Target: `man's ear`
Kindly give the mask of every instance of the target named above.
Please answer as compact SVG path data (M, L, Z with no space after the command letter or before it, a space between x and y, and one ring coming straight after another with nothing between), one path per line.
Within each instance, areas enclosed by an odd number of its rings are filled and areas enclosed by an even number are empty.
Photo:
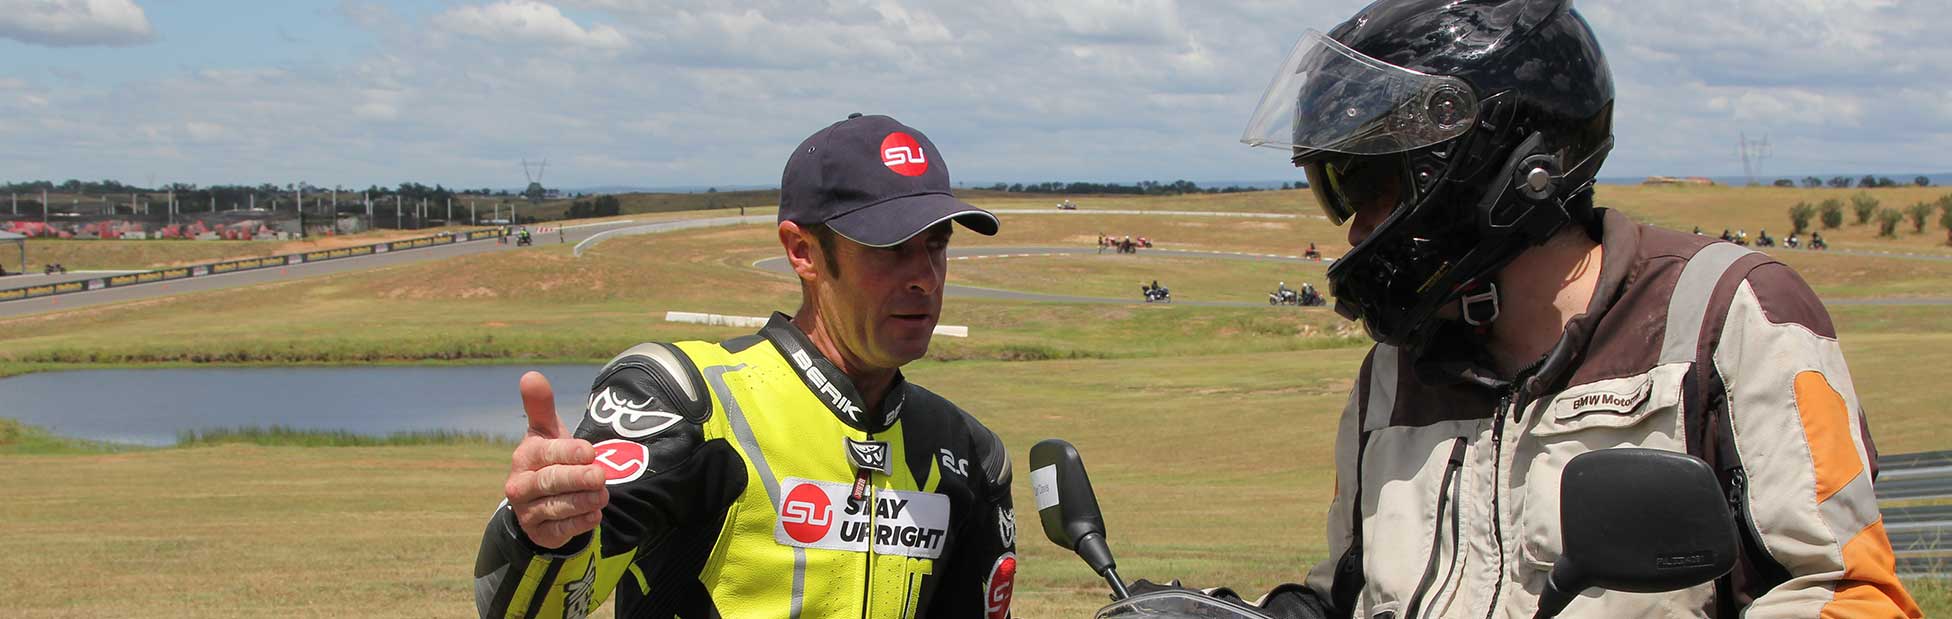
M817 240L807 231L791 221L784 221L779 224L778 231L780 241L785 251L790 266L803 282L811 283L819 277L815 264L824 257L820 256Z

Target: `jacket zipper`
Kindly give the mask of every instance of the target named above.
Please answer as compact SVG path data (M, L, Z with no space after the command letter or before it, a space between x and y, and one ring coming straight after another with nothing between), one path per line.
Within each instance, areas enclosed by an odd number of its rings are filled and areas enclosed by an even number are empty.
M1443 599L1447 592L1454 591L1451 586L1462 582L1461 578L1453 580L1461 557L1460 550L1461 536L1460 515L1462 511L1461 494L1463 483L1460 475L1458 483L1453 486L1451 501L1453 507L1451 511L1451 559L1445 573L1437 582L1437 587L1432 593L1429 607L1434 613L1436 607Z
M869 481L865 509L867 513L866 548L864 555L864 583L861 614L862 619L869 619L872 606L872 585L874 581L874 554L877 496L876 489L872 482L873 472L867 472ZM866 441L873 441L873 433L866 433ZM891 461L894 455L888 452L887 456Z
M1441 480L1438 495L1439 500L1434 521L1432 547L1426 563L1426 569L1418 587L1410 600L1406 619L1416 619L1420 614L1423 600L1436 575L1436 569L1441 554L1445 514L1448 507L1455 521L1456 506L1451 504L1452 491L1457 472L1461 469L1466 445L1466 438L1460 437L1455 439L1445 472ZM1456 538L1457 532L1453 526L1452 537Z
M1501 497L1503 493L1501 480L1502 460L1502 437L1509 407L1514 404L1514 390L1508 390L1501 396L1498 409L1495 414L1492 441L1494 461L1491 491L1493 502L1492 516L1494 527L1494 536L1498 550L1498 559L1491 601L1487 609L1486 619L1492 619L1500 599L1506 570L1506 560L1502 524Z

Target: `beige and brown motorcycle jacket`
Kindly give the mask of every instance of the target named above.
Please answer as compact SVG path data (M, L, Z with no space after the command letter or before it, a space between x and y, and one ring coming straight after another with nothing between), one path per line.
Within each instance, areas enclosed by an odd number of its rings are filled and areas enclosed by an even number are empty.
M1637 224L1616 211L1602 210L1589 231L1604 247L1600 281L1586 313L1573 319L1551 353L1512 382L1498 378L1461 333L1441 337L1420 359L1387 345L1371 349L1341 420L1335 454L1337 486L1329 517L1329 558L1311 571L1307 585L1357 619L1520 618L1532 616L1560 548L1558 499L1561 468L1574 456L1591 450L1635 446L1694 453L1714 466L1737 516L1744 539L1736 572L1715 582L1678 592L1651 594L1591 591L1568 606L1561 617L1871 618L1922 616L1894 574L1893 554L1873 494L1876 453L1832 323L1819 300L1791 268L1738 245Z

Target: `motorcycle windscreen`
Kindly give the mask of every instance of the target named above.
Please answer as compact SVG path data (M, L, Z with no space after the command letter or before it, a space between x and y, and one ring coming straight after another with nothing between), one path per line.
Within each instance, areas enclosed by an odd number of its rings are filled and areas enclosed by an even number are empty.
M1101 608L1096 615L1096 619L1128 619L1143 618L1151 619L1174 618L1243 619L1271 619L1267 615L1253 608L1189 591L1173 590L1165 590L1128 597Z
M1303 35L1269 85L1240 139L1246 145L1290 149L1298 154L1315 151L1327 151L1352 155L1371 155L1403 152L1437 144L1464 134L1477 119L1477 99L1468 84L1455 77L1431 75L1399 67L1362 54L1317 31L1310 30Z

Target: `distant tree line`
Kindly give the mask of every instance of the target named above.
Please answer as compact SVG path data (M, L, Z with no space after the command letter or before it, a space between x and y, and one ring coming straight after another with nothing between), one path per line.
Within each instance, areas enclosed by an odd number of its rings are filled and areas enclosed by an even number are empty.
M591 200L577 200L572 203L566 214L566 218L573 219L615 216L621 214L621 205L618 198L608 195L604 195Z
M1231 193L1263 191L1267 188L1232 185L1224 187L1201 187L1195 183L1181 179L1170 182L1150 181L1141 181L1134 184L1077 182L1011 183L998 183L982 188L994 191L1017 193L1073 194L1173 195L1208 193ZM1307 188L1306 182L1283 183L1280 189Z
M0 194L19 194L19 206L39 212L38 198L41 192L87 196L99 196L113 203L126 202L124 198L110 196L140 194L145 202L155 204L163 194L173 194L181 212L247 208L252 205L262 208L289 208L295 205L299 192L303 193L308 212L328 202L327 196L335 192L339 210L345 212L362 212L364 197L370 197L375 203L399 201L403 204L417 204L423 200L430 205L445 205L446 200L471 197L520 197L513 192L506 190L448 188L439 184L429 186L415 182L405 182L391 188L374 185L364 189L339 187L327 188L304 183L202 186L188 183L171 183L151 188L138 187L111 180L94 182L71 179L60 183L44 180L0 183Z
M1914 234L1922 234L1934 213L1938 215L1937 224L1947 230L1947 243L1952 245L1952 194L1947 194L1932 202L1920 201L1902 209L1883 207L1878 199L1867 193L1851 195L1850 208L1855 217L1855 225L1864 225L1876 221L1880 237L1896 237L1898 225L1908 219L1912 225ZM1788 211L1794 233L1799 234L1811 228L1810 224L1813 217L1819 217L1823 228L1833 230L1845 225L1845 208L1842 200L1830 198L1814 205L1803 201L1791 206Z
M1800 181L1804 188L1821 188L1827 186L1833 188L1850 188L1854 186L1861 188L1884 188L1904 186L1893 178L1868 174L1855 180L1848 176L1836 176L1827 180L1814 176L1805 177ZM1922 187L1931 186L1931 178L1920 175L1911 180L1911 185ZM1797 183L1791 179L1781 178L1772 182L1775 187L1795 187Z
M9 193L38 193L42 191L65 193L95 194L140 192L144 190L112 180L93 182L71 179L58 184L48 180L27 181L0 185L0 190Z

